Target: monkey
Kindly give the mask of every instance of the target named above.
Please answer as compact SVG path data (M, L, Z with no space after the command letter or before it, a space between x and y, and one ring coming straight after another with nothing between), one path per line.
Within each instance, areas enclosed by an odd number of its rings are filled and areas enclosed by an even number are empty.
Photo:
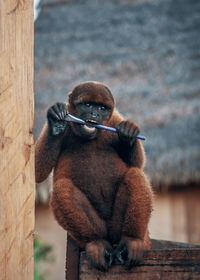
M106 272L116 259L128 269L137 264L142 260L144 250L150 249L150 239L148 229L148 225L152 210L152 189L148 179L144 172L145 154L142 142L136 138L140 131L137 124L130 120L124 120L115 107L115 100L109 88L101 82L88 81L79 84L68 94L68 103L56 103L47 110L47 121L36 143L35 152L35 168L36 182L41 182L46 179L53 168L53 190L50 204L57 221L77 243L81 249L84 249L93 267ZM100 124L115 127L118 133L100 130L89 125L84 125L66 121L65 117L69 113L90 123Z

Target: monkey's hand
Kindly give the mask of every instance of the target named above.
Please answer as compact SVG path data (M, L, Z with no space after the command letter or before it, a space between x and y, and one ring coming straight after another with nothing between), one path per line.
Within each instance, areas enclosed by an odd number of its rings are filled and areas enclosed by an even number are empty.
M139 127L132 121L128 120L127 121L123 121L116 126L117 132L118 132L119 140L123 143L129 147L131 147L135 144L136 138L140 131Z
M50 134L53 136L63 135L67 126L67 122L65 119L65 118L68 113L66 106L66 104L62 103L56 103L56 104L49 108L47 112L48 126L49 124Z

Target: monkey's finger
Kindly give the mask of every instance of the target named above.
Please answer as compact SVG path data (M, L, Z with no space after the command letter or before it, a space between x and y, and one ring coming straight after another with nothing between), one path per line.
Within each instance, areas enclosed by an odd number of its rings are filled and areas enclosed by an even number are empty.
M142 261L143 257L143 252L145 251L141 250L135 250L137 251L133 251L131 254L129 251L129 255L128 258L126 262L126 269L128 269L128 270L132 268L133 266L137 265Z
M67 107L66 104L63 103L62 105L63 113L63 119L65 119L65 118L68 113Z
M60 103L56 103L54 107L53 108L56 114L58 115L60 121L61 119L62 121L62 112L60 108Z
M131 140L135 135L134 134L135 130L135 126L131 124L130 126L129 124L129 128L128 135L130 139Z
M57 105L58 105L60 115L62 120L64 120L66 115L67 115L68 112L67 111L66 104L62 103L58 103Z
M140 132L140 130L137 126L136 128L135 126L133 134L136 138Z
M135 127L132 132L130 143L132 146L136 140L136 139L140 132L139 128Z
M59 114L60 120L64 119L63 118L62 105L61 103L58 103L56 104L57 114Z
M127 122L124 121L122 122L116 126L117 132L118 130L119 136L121 136L122 138L126 137L125 138L129 135L127 135L128 131Z
M124 134L124 140L131 146L133 145L136 139L136 136L134 135L135 127L132 123L128 122L127 122L125 127Z
M127 262L128 254L128 250L126 245L124 241L121 241L117 248L116 247L114 254L115 252L115 255L118 260L122 265L125 264L126 260Z
M108 267L108 269L111 265L113 261L113 256L112 252L106 249L105 249L104 253L104 257L106 264Z
M132 128L131 124L127 121L126 123L125 121L124 132L125 136L129 138L130 136L130 132Z
M137 127L135 127L132 132L132 138L134 138L135 139L138 135L140 132L139 128Z
M125 121L124 123L124 127L123 132L126 137L130 140L135 136L134 133L136 127L134 123L130 121Z
M49 109L47 113L47 116L48 120L50 118L56 119L54 120L59 120L60 119L58 114L57 113L53 108L53 107Z

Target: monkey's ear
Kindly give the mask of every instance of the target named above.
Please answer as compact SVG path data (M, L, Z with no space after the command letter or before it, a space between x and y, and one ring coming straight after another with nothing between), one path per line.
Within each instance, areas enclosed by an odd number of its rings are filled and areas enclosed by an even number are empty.
M73 104L72 99L72 91L68 93L68 102L69 104Z
M74 92L74 89L73 91L68 93L68 101L70 105L71 106L76 107L76 105L82 102L83 102L83 98L79 92L78 93Z

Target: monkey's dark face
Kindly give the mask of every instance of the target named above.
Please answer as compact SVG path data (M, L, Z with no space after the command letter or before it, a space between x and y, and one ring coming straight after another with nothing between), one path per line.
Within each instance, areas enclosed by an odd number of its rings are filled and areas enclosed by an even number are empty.
M114 100L111 92L106 86L101 83L93 82L87 82L81 84L74 88L72 92L69 96L69 104L68 108L70 113L88 122L99 124L105 124L110 118L112 114L114 107ZM81 137L88 139L92 139L99 135L99 130L96 128L91 126L83 125L72 123L72 127L75 134Z
M82 119L89 123L100 124L101 124L110 117L111 109L107 106L105 104L101 103L89 102L83 102L76 105L77 116ZM94 139L98 134L98 129L94 127L86 125L78 125L80 124L73 126L80 137L87 138Z

